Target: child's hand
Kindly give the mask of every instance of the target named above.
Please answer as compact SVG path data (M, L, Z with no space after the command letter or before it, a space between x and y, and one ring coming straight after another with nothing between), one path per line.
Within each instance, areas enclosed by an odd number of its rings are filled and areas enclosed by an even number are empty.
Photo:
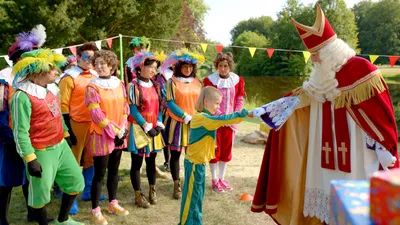
M254 118L253 111L249 111L247 116L251 118Z

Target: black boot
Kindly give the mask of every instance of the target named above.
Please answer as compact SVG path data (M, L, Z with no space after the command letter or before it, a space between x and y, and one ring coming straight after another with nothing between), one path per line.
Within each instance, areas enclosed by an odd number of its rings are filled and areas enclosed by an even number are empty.
M77 196L78 195L69 195L65 193L63 193L62 200L60 208L60 210L58 218L58 222L60 222L60 223L65 221L68 220L69 212L72 205L74 201Z
M43 207L38 209L32 208L31 209L32 215L33 213L34 221L35 221L40 225L48 225L47 215L46 206Z
M7 218L11 195L12 187L10 187L0 186L0 225L9 225Z

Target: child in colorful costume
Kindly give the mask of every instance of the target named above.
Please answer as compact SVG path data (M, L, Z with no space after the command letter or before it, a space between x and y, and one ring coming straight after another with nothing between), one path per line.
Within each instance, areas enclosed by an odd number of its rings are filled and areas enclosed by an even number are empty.
M57 69L65 63L65 57L61 55L52 53L51 50L41 49L22 54L22 58L13 68L13 74L15 74L14 85L16 91L12 99L11 105L13 133L18 152L25 161L27 167L29 184L29 192L28 205L32 207L37 221L41 225L48 225L45 206L50 200L50 190L55 180L64 191L61 204L60 211L56 224L75 225L79 225L84 223L76 222L69 217L68 213L78 193L83 190L83 179L79 165L77 164L68 144L63 137L69 137L68 130L63 120L60 109L59 91L57 85L53 84L58 74Z
M103 225L108 224L107 220L103 217L99 204L103 179L107 168L108 171L107 186L109 198L108 212L123 216L127 215L130 213L120 206L117 199L118 177L118 170L122 153L121 149L127 147L126 137L128 133L127 126L127 119L129 112L129 108L124 84L115 76L111 76L116 72L118 63L117 56L112 51L102 50L95 52L92 60L99 77L91 81L86 90L85 103L89 110L92 121L90 129L90 134L88 148L94 159L94 167L95 173L93 179L91 191L92 207L91 214L94 223Z
M235 112L239 112L243 108L245 92L244 87L244 79L233 72L234 68L233 54L229 52L227 53L219 53L214 61L214 65L218 71L205 78L203 82L205 86L212 86L217 88L221 92L223 96L220 109L215 114L215 116L229 114ZM216 157L210 161L210 168L212 176L212 186L213 190L219 193L225 190L233 190L233 189L224 178L226 170L227 163L231 161L232 155L232 150L235 134L237 131L237 125L233 125L220 127L217 131L217 150ZM217 178L217 168L219 168L219 175Z
M133 72L132 71L136 68L132 68L132 61L136 53L137 54L139 52L148 48L150 44L149 40L144 36L142 37L137 37L133 38L129 44L129 47L133 55L133 56L128 59L125 63L124 72L125 76L124 78L125 84L129 84L132 80L132 79L136 78Z
M87 85L94 79L97 78L97 73L91 68L93 67L91 59L97 49L96 45L92 43L86 43L79 47L77 53L78 61L78 65L65 71L65 75L61 79L59 85L61 96L61 108L66 125L68 126L71 137L72 147L72 151L78 163L83 165L83 175L85 179L85 188L82 194L82 200L87 201L91 200L91 184L94 175L93 158L87 149L90 134L89 132L91 125L91 119L88 108L84 104L85 93ZM76 214L78 211L78 206L76 201L71 210L71 214ZM104 195L101 199L105 199Z
M205 189L205 164L215 157L215 146L216 130L220 127L238 123L244 120L248 115L251 116L253 114L244 109L239 112L217 116L212 115L219 109L222 98L222 94L215 88L210 86L203 89L196 103L195 107L197 111L191 122L189 144L184 162L185 174L185 178L183 190L183 197L181 202L180 219L179 225L187 225L191 224L202 225L202 203L204 199Z
M132 67L136 76L129 85L130 115L130 130L128 150L131 154L132 161L130 174L132 185L135 191L135 204L140 207L147 208L152 204L155 205L157 202L155 189L156 179L156 167L155 160L158 152L162 150L164 146L164 142L160 132L165 128L162 122L162 115L160 110L161 98L158 85L152 80L160 64L159 59L152 53L145 51L141 51L135 55L132 61ZM140 182L140 171L143 161L143 156L145 156L146 165L146 169L149 185L149 198L150 204L144 197L141 191Z
M32 208L28 206L28 188L29 184L27 180L26 181L25 164L21 158L17 153L16 148L11 129L11 121L9 104L13 94L12 85L14 77L12 74L12 67L8 67L0 71L0 137L0 225L8 225L7 215L10 202L11 192L13 187L22 186L23 193L25 198L28 210L27 221L31 222L35 220L33 213ZM45 27L40 24L27 33L20 33L15 43L10 48L7 55L14 65L19 61L23 53L40 47L44 43L46 38ZM48 221L52 221L54 219L49 218Z
M179 173L180 169L179 160L182 149L186 149L189 141L189 131L190 127L189 123L195 113L194 107L202 88L202 84L196 76L196 64L204 61L204 57L190 52L186 49L182 49L171 53L164 63L165 67L167 68L171 65L175 65L173 77L167 81L166 87L167 101L167 107L168 107L164 123L166 127L166 139L171 153L170 166L171 173L174 183L173 199L181 199L181 191Z

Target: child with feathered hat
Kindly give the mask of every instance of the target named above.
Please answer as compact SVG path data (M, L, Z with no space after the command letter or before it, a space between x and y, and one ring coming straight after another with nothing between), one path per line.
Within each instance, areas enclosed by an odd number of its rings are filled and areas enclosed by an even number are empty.
M34 214L39 225L48 225L46 205L50 200L50 190L55 180L64 191L59 214L56 224L73 225L79 225L84 224L76 221L69 217L69 210L78 193L82 191L84 185L81 170L74 157L68 144L69 134L60 111L59 89L54 83L58 74L58 70L66 61L64 56L53 53L47 49L39 49L21 54L22 59L13 67L15 93L11 103L13 134L19 155L23 158L27 167L29 184L29 192L28 205L34 208ZM67 137L67 141L63 139Z
M194 106L200 94L202 87L200 80L196 76L196 65L204 61L204 56L190 52L186 49L180 49L170 54L163 64L162 71L174 65L174 73L171 79L168 80L166 84L166 103L168 108L166 113L166 117L164 121L166 128L166 141L169 147L171 155L170 162L170 169L174 184L173 199L181 199L181 192L179 172L180 170L179 161L182 150L186 150L189 140L189 136L190 122L195 112Z
M131 51L133 56L128 59L125 63L124 72L125 76L124 78L125 84L127 84L131 82L135 77L135 76L132 70L136 69L134 68L132 68L132 61L136 53L137 53L148 48L150 44L150 41L144 36L140 37L136 37L132 39L129 43L129 47Z
M132 67L136 77L129 85L128 89L130 105L130 130L128 150L131 154L132 161L130 174L132 185L135 191L135 204L143 208L149 208L150 204L154 205L157 203L155 187L156 181L156 164L155 164L157 153L161 151L164 146L164 142L160 132L165 128L162 122L162 115L160 110L161 100L160 91L158 85L154 82L153 78L157 71L160 64L159 58L152 53L143 50L137 53L132 60ZM143 156L145 156L146 165L146 169L149 185L149 203L144 197L141 191L140 180L140 171L143 161Z

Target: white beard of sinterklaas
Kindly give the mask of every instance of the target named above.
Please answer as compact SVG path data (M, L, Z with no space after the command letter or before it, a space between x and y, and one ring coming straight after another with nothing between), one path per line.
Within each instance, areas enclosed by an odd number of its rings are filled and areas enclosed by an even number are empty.
M319 50L320 62L314 63L314 67L312 71L309 79L303 83L302 87L310 97L322 103L326 101L332 101L340 95L340 91L337 87L339 82L336 79L336 74L347 62L351 57L355 56L355 51L348 46L342 39L337 39Z

